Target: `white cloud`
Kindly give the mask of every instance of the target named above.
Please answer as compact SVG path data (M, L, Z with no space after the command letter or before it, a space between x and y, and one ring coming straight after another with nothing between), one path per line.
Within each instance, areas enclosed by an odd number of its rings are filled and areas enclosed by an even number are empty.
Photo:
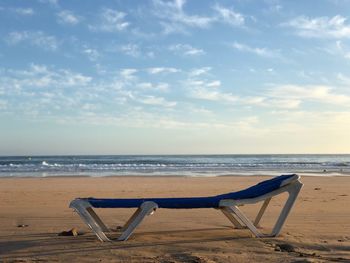
M16 45L18 44L27 42L31 45L39 47L45 50L49 50L53 51L57 50L59 46L59 42L57 40L55 36L46 35L46 34L41 31L15 31L10 33L9 33L7 37L7 43L11 45Z
M67 70L63 70L62 73L63 73L66 80L66 81L67 82L62 85L73 86L84 86L88 84L92 79L91 77L83 75L84 74L78 73L72 73L71 71Z
M127 126L136 121L135 116L129 116L130 110L135 110L135 103L139 104L140 111L153 115L152 111L158 111L163 107L172 111L177 104L173 99L155 95L148 93L155 92L165 92L169 90L169 84L164 82L139 82L136 74L139 70L131 68L120 70L118 75L107 74L104 79L96 79L78 72L73 72L67 69L58 69L44 65L32 64L28 69L20 70L0 69L0 93L9 99L10 103L0 101L0 108L5 109L14 114L20 113L27 116L31 119L37 119L44 120L48 119L58 121L64 123L69 119L74 122L79 122L93 118L101 120L114 119L122 119L130 117ZM22 101L21 105L16 105L15 101ZM111 113L110 107L117 110Z
M266 1L267 7L268 8L264 8L262 11L267 14L276 13L280 13L283 8L283 7L280 3L279 1Z
M207 87L217 88L221 86L221 81L217 80L207 83Z
M245 21L245 19L243 15L231 9L223 7L219 5L215 5L214 8L218 13L220 18L226 23L233 26L240 26L244 25Z
M32 8L14 8L13 10L16 14L24 16L30 16L34 15L35 12L34 11Z
M126 68L128 69L123 69L120 71L120 75L125 79L133 79L136 77L133 75L139 71L136 69L130 68Z
M3 93L9 99L6 106L9 113L22 116L27 115L31 119L45 116L45 118L59 118L60 113L68 111L76 112L82 103L88 103L97 93L93 91L94 86L89 87L93 79L91 77L78 72L74 72L68 69L58 69L42 65L33 64L25 70L14 70L8 69L0 72L0 93Z
M234 95L231 93L225 93L218 90L209 89L201 87L197 87L193 88L190 95L194 98L199 99L214 101L223 102L230 102L228 103L237 102L239 98L239 97Z
M212 101L223 102L230 102L228 103L237 102L239 98L239 97L234 95L231 93L226 93L221 91L217 88L213 89L213 87L219 87L216 85L221 84L215 81L214 81L196 80L190 79L185 82L186 86L189 91L189 96L193 98ZM198 76L204 73L205 72L201 71L203 72L199 72L198 71L199 75L195 75L193 76Z
M162 22L159 22L163 29L163 34L168 35L173 33L177 33L188 34L188 32L184 26L176 23L172 23L164 22L160 21Z
M266 98L264 97L243 97L245 98L240 98L240 102L243 104L251 105L264 106L265 104L265 102Z
M198 114L209 116L212 116L213 114L213 112L212 111L207 109L203 107L199 107L191 106L189 107L189 111L193 113Z
M297 109L300 105L302 101L298 99L294 99L266 96L265 94L261 96L255 96L241 97L243 96L238 97L238 99L237 103L247 106L255 106L268 108L285 109Z
M165 99L166 98L153 96L149 95L151 96L146 96L142 98L140 98L136 101L142 102L141 103L150 105L159 106L168 107L172 107L176 106L177 102L173 101L168 101Z
M118 32L126 30L130 25L130 23L125 20L125 18L127 14L126 13L111 9L107 8L104 8L99 15L99 21L97 25L89 25L89 29L93 31L115 32Z
M321 17L311 18L304 16L300 16L295 18L281 25L286 26L296 29L297 34L303 37L326 38L338 38L336 39L345 38L350 38L350 24L346 22L347 18L340 15L337 15L333 17Z
M337 79L341 81L343 84L348 85L350 86L350 77L348 76L343 75L345 74L339 73L337 75Z
M174 51L182 55L189 56L197 56L205 54L204 50L192 47L191 45L185 44L174 44L176 45L171 45L169 48L169 50Z
M132 109L128 109L128 113L120 116L117 116L105 114L95 114L90 112L86 112L80 117L66 117L62 119L62 123L86 123L94 125L108 125L125 127L129 127L167 129L181 129L187 132L189 130L215 129L229 131L232 136L232 131L239 132L250 130L253 130L255 126L259 121L258 117L254 116L250 116L239 118L234 121L221 121L217 120L208 122L192 121L185 120L168 115L145 112L143 108L133 107ZM255 129L254 135L258 132Z
M228 24L232 26L238 27L242 27L245 23L245 19L244 15L230 8L225 7L217 4L212 9L216 12L209 15L187 14L184 9L186 2L185 0L164 1L162 0L153 0L154 12L157 17L161 19L159 23L163 28L163 33L167 34L174 33L182 33L187 34L189 28L199 28L204 29L209 28L212 24L220 22Z
M232 45L232 47L239 51L244 52L251 53L259 56L266 57L273 57L278 56L278 52L277 51L273 51L266 48L252 47L242 43L234 42Z
M40 3L45 3L55 6L59 5L58 4L58 0L39 0Z
M154 68L149 68L145 70L150 74L154 74L167 73L176 73L180 71L181 70L171 67L152 67Z
M73 86L84 86L88 84L93 79L80 73L75 73L69 70L64 69L56 70L51 69L44 65L31 64L29 70L9 71L8 70L7 74L14 77L10 78L20 87L28 86L41 88L43 87L60 86L58 87Z
M167 83L159 83L153 87L155 88L153 89L158 90L164 92L165 92L169 91L170 87L171 86Z
M342 41L338 40L337 42L336 40L335 49L335 53L336 53L342 56L347 59L350 59L350 49L344 45ZM332 48L330 51L332 51L329 53L333 53L332 50L333 52Z
M153 86L153 84L149 82L142 82L136 85L138 86L138 87L142 89L151 89Z
M58 21L59 23L63 24L74 25L78 24L81 20L81 18L73 13L73 12L68 10L64 10L57 13Z
M128 45L124 45L120 47L120 51L125 54L133 57L138 57L142 54L141 53L139 46L135 44L126 44Z
M299 99L291 99L285 98L287 99L269 99L265 104L264 102L263 106L274 108L285 109L298 109L302 101Z
M149 82L142 82L136 85L138 86L138 87L145 90L149 90L165 92L169 91L169 84L167 83L163 83L153 84Z
M95 61L100 57L100 53L95 49L85 47L82 52L83 54L87 55L87 56L91 61Z
M196 71L189 74L189 79L184 82L184 84L188 91L188 96L193 98L224 103L234 103L240 105L281 109L296 109L300 107L303 102L315 102L325 104L346 106L350 105L350 95L340 94L334 89L328 86L316 85L307 85L303 86L299 85L284 85L276 86L255 96L249 96L237 95L220 89L221 83L219 80L213 80L209 81L205 79L197 79L204 74L207 73L207 69L197 69ZM338 73L338 79L345 83L348 80L350 84L350 79Z
M313 101L330 104L341 105L347 106L350 102L350 96L342 94L337 94L331 87L325 86L321 86L311 85L307 86L287 85L283 85L273 88L270 92L270 96L275 98L279 98L298 101L298 100L302 101L306 100Z
M183 9L186 2L185 0L165 1L157 0L153 0L154 9L155 15L164 20L160 22L164 29L164 33L182 32L186 32L186 27L202 28L206 28L210 26L215 20L213 17L196 15L187 15Z
M199 75L207 74L211 69L211 67L201 67L203 68L198 68L194 69L189 72L189 75L192 77L201 76Z

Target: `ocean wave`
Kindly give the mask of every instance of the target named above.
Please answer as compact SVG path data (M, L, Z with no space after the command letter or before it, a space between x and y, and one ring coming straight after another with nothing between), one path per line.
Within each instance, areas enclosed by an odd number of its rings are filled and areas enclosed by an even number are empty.
M26 174L33 173L53 175L62 174L69 174L73 175L82 174L166 174L193 174L197 175L218 174L243 174L246 172L250 174L259 174L265 171L276 171L276 173L293 172L327 172L338 171L346 173L350 171L350 155L311 155L303 156L294 155L272 156L273 155L250 156L234 155L222 156L211 155L213 156L57 156L19 157L0 157L0 176L4 176L7 174Z
M340 163L336 163L335 166L343 167L347 167L350 166L350 163L348 162L344 162Z

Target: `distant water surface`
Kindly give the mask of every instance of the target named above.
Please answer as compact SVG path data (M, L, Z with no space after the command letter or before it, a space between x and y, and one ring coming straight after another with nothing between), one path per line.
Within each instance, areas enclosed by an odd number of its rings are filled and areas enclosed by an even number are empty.
M24 156L16 157L7 156L0 157L0 177L6 177L10 176L19 177L35 176L33 177L54 176L111 176L140 175L145 176L162 175L167 176L171 175L180 176L208 176L231 175L276 175L282 173L295 173L321 175L350 175L350 155L138 155L109 155L107 156Z

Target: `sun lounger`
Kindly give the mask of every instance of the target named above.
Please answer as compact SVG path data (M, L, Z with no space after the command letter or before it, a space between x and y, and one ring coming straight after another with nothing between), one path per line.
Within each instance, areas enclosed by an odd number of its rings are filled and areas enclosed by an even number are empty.
M273 236L277 236L280 232L287 217L294 203L303 184L300 181L300 177L294 173L289 175L282 175L259 183L246 189L239 191L215 196L205 197L165 198L109 199L87 198L77 198L70 203L70 207L74 209L79 214L82 219L92 230L101 241L112 241L107 237L106 233L110 231L94 211L93 208L137 208L137 210L120 230L121 232L118 241L127 240L136 228L146 216L151 215L157 208L180 209L213 208L220 209L225 216L231 221L236 228L248 228L256 237ZM263 234L258 231L257 227L272 197L287 192L288 197L284 206L270 234ZM238 207L247 204L252 204L264 201L254 221L249 220Z

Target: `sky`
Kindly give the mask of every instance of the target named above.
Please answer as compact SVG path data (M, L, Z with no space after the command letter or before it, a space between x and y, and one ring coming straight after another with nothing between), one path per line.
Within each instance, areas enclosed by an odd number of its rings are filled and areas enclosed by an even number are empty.
M0 155L129 154L252 154L275 153L350 153L350 0L296 1L262 0L232 0L202 1L196 0L94 1L34 0L30 1L2 0L0 7Z

